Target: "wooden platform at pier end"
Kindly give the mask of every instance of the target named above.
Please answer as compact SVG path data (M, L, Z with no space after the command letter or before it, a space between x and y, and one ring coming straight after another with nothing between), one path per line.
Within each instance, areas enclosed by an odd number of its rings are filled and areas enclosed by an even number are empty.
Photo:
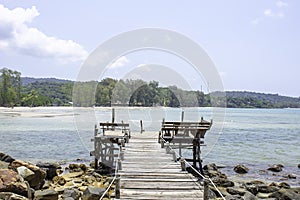
M180 162L174 162L172 154L167 154L165 148L161 148L161 146L158 142L157 137L158 133L150 132L145 132L141 134L139 133L132 134L130 140L123 149L124 153L124 159L121 164L122 169L117 172L120 176L120 199L199 199L203 199L203 188L194 176L185 171L182 171Z

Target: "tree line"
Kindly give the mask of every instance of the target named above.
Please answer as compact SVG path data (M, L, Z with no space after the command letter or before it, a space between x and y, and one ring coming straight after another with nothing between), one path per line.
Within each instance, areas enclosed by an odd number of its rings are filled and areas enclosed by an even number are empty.
M247 92L228 92L224 93L216 92L205 94L200 91L189 91L181 89L175 86L160 87L158 82L154 81L148 82L141 80L117 80L110 78L106 78L100 81L78 82L54 79L38 79L28 78L24 79L27 84L22 84L21 72L11 70L6 68L0 69L0 106L8 107L21 106L71 106L71 105L84 107L99 106L142 106L149 107L154 106L177 107L196 107L225 106L233 108L282 108L289 107L300 108L300 98L284 97L279 95Z

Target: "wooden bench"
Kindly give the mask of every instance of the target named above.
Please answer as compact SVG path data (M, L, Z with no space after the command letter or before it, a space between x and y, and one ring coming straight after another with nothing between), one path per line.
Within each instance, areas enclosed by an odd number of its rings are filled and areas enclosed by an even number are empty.
M169 142L172 141L173 143L177 143L177 141L183 143L192 143L193 139L196 138L203 139L207 130L211 129L212 122L210 122L206 121L201 118L201 122L177 122L165 121L163 120L160 134L162 135L160 137Z

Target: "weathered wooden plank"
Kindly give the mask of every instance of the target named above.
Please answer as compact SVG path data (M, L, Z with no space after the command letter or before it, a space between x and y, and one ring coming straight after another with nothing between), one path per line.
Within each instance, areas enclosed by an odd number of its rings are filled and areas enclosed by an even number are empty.
M130 143L126 144L125 148L123 148L124 154L124 159L122 162L122 169L118 173L121 178L121 199L203 199L203 194L202 187L198 182L198 180L186 172L181 170L180 162L174 162L172 154L166 154L166 150L161 148L161 146L157 141L157 133L145 134L133 134Z

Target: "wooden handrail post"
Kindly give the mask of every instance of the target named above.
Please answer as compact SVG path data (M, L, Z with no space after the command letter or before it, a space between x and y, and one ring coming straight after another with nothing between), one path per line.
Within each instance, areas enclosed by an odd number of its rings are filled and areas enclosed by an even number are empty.
M185 160L182 158L180 158L180 162L182 171L186 171Z
M208 196L209 198L208 192L209 194L209 181L207 177L205 177L204 180L204 198L203 196L204 200L208 200L209 199Z
M161 148L164 148L164 141L162 139L160 140Z
M121 175L117 174L116 181L115 193L115 197L116 199L120 199L120 191L121 185L120 180L120 176Z
M177 162L177 158L175 150L172 150L171 152L173 157L173 161L176 162Z
M118 170L122 170L122 163L120 158L119 158L117 163L118 165Z

